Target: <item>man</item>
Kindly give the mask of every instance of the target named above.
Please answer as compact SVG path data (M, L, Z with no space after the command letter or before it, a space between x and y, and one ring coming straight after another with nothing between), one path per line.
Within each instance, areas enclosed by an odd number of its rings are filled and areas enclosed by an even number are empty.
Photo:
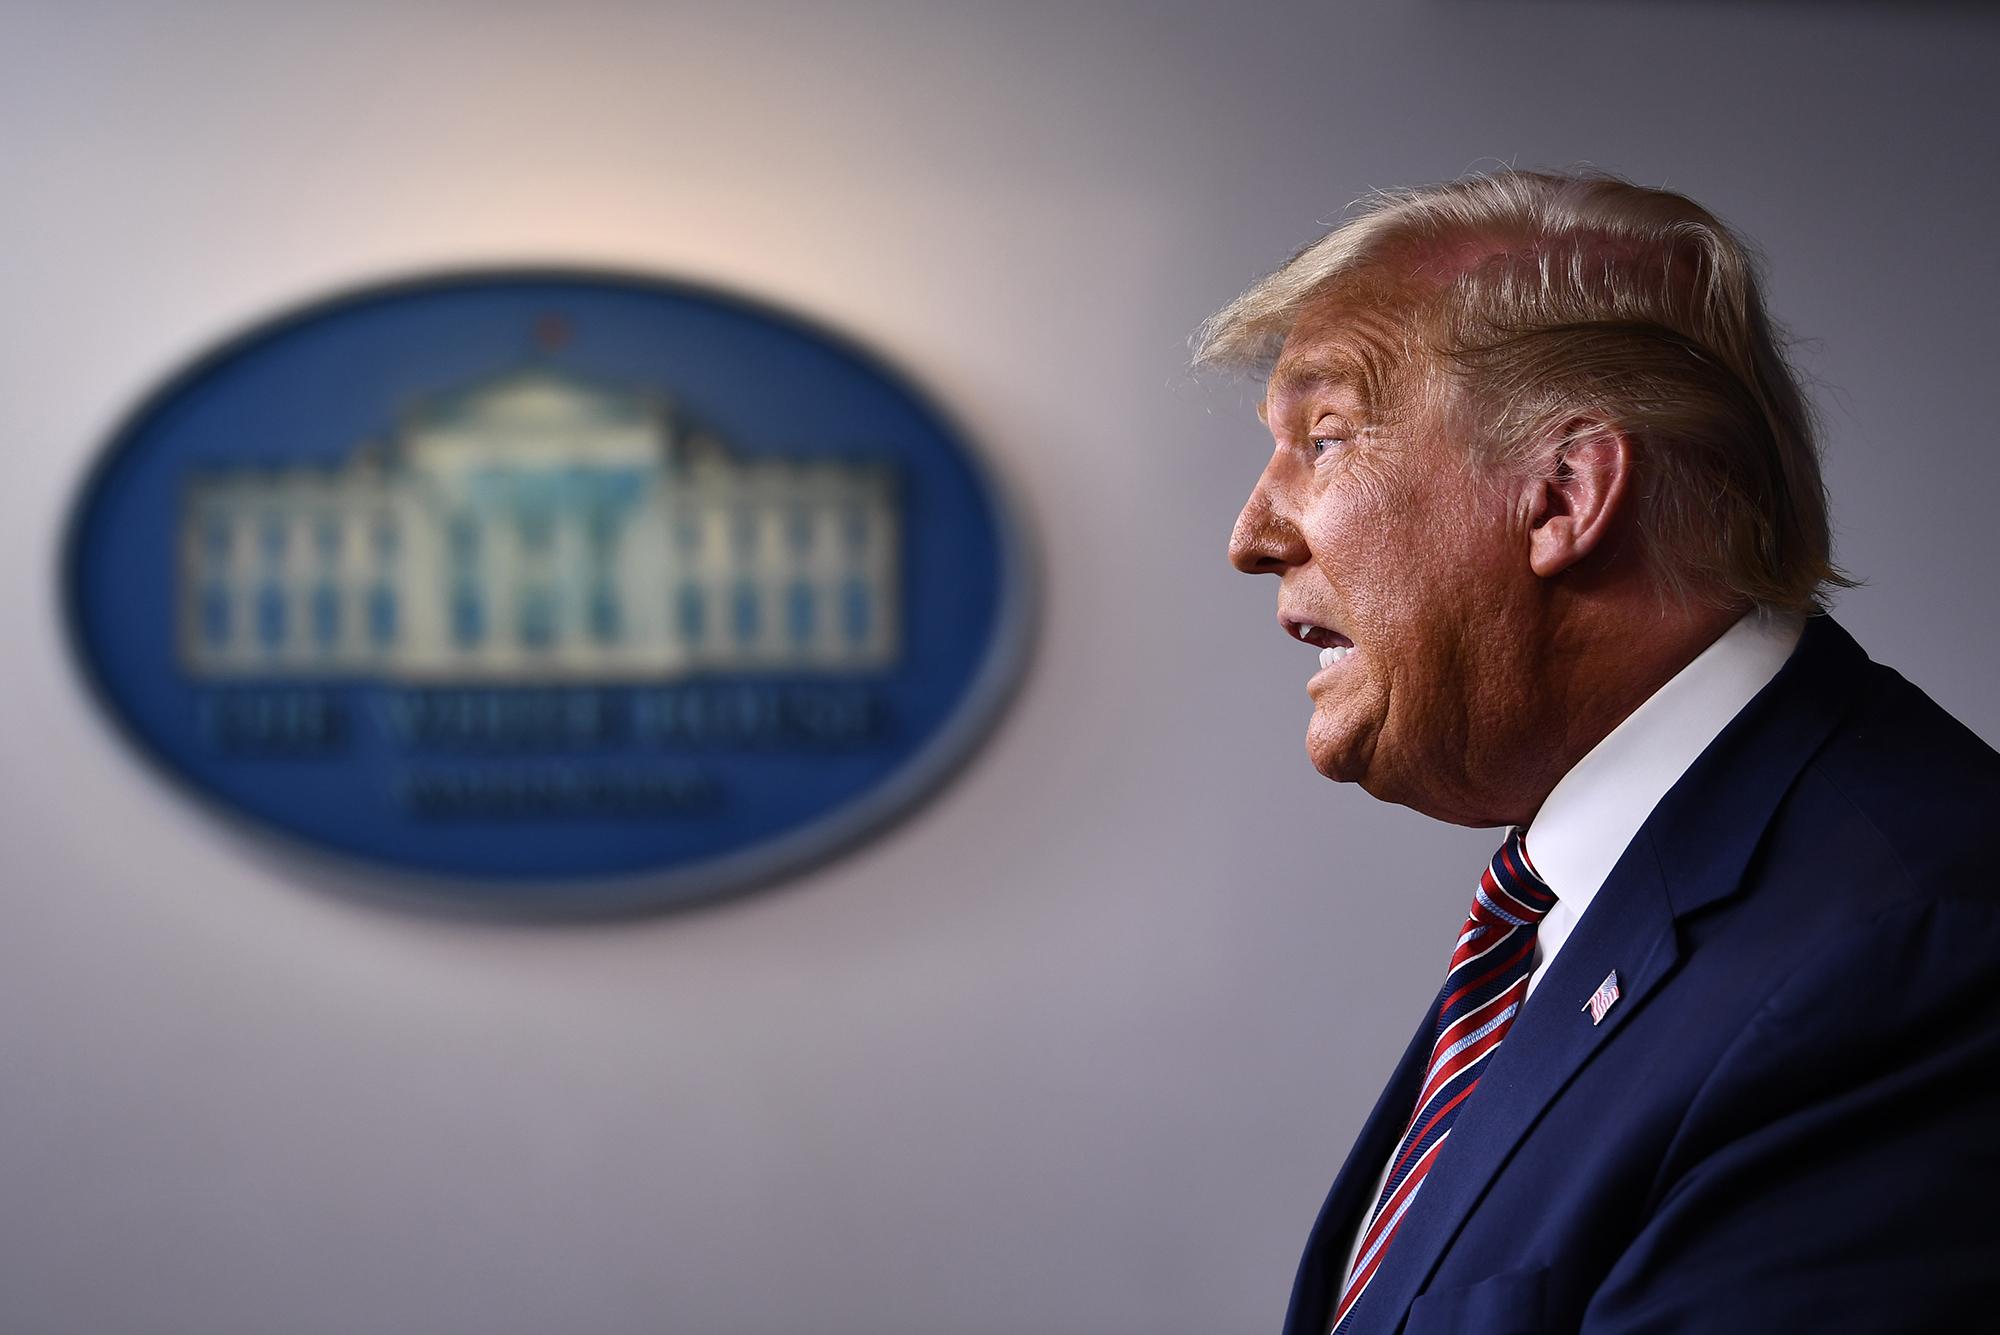
M2000 966L2000 756L1855 645L1823 611L1837 571L1807 411L1772 332L1744 245L1689 199L1603 177L1505 172L1382 197L1228 306L1198 336L1197 362L1266 372L1262 416L1277 446L1230 539L1237 568L1277 576L1282 629L1320 651L1307 748L1319 772L1445 821L1512 829L1480 884L1439 993L1355 1145L1310 1236L1286 1320L1289 1335L1406 1331L1910 1331L2000 1320Z

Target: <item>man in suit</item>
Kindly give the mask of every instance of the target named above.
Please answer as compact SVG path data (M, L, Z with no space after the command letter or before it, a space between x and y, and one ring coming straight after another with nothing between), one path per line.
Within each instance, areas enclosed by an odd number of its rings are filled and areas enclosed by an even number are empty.
M1438 994L1343 1167L1310 1236L1287 1314L1287 1335L1381 1332L1914 1331L2000 1324L2000 916L2000 756L1858 647L1824 612L1837 571L1809 419L1741 241L1691 200L1604 177L1506 172L1381 197L1216 315L1198 336L1197 361L1266 374L1262 416L1277 446L1230 540L1237 568L1277 576L1282 629L1319 650L1307 749L1321 773L1445 821L1512 831L1483 877Z

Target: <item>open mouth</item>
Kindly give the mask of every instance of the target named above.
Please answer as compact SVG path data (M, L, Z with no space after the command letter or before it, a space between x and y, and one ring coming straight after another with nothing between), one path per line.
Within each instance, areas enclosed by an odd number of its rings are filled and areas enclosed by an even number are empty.
M1281 617L1288 633L1296 639L1319 648L1319 664L1322 669L1332 667L1355 652L1351 639L1330 628L1307 622Z

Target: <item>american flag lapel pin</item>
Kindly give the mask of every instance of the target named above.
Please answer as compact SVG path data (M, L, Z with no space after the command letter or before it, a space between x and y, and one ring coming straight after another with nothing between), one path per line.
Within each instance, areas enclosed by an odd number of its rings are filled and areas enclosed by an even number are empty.
M1600 1023L1613 1004L1619 999L1620 993L1618 976L1615 969L1607 975L1581 1009L1587 1011L1590 1015L1594 1026Z

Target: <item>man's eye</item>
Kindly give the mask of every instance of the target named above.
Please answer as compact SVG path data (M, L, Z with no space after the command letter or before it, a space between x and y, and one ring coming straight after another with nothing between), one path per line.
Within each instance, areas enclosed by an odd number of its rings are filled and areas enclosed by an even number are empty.
M1346 438L1338 435L1319 434L1309 438L1313 457L1318 458L1330 450L1346 443Z

